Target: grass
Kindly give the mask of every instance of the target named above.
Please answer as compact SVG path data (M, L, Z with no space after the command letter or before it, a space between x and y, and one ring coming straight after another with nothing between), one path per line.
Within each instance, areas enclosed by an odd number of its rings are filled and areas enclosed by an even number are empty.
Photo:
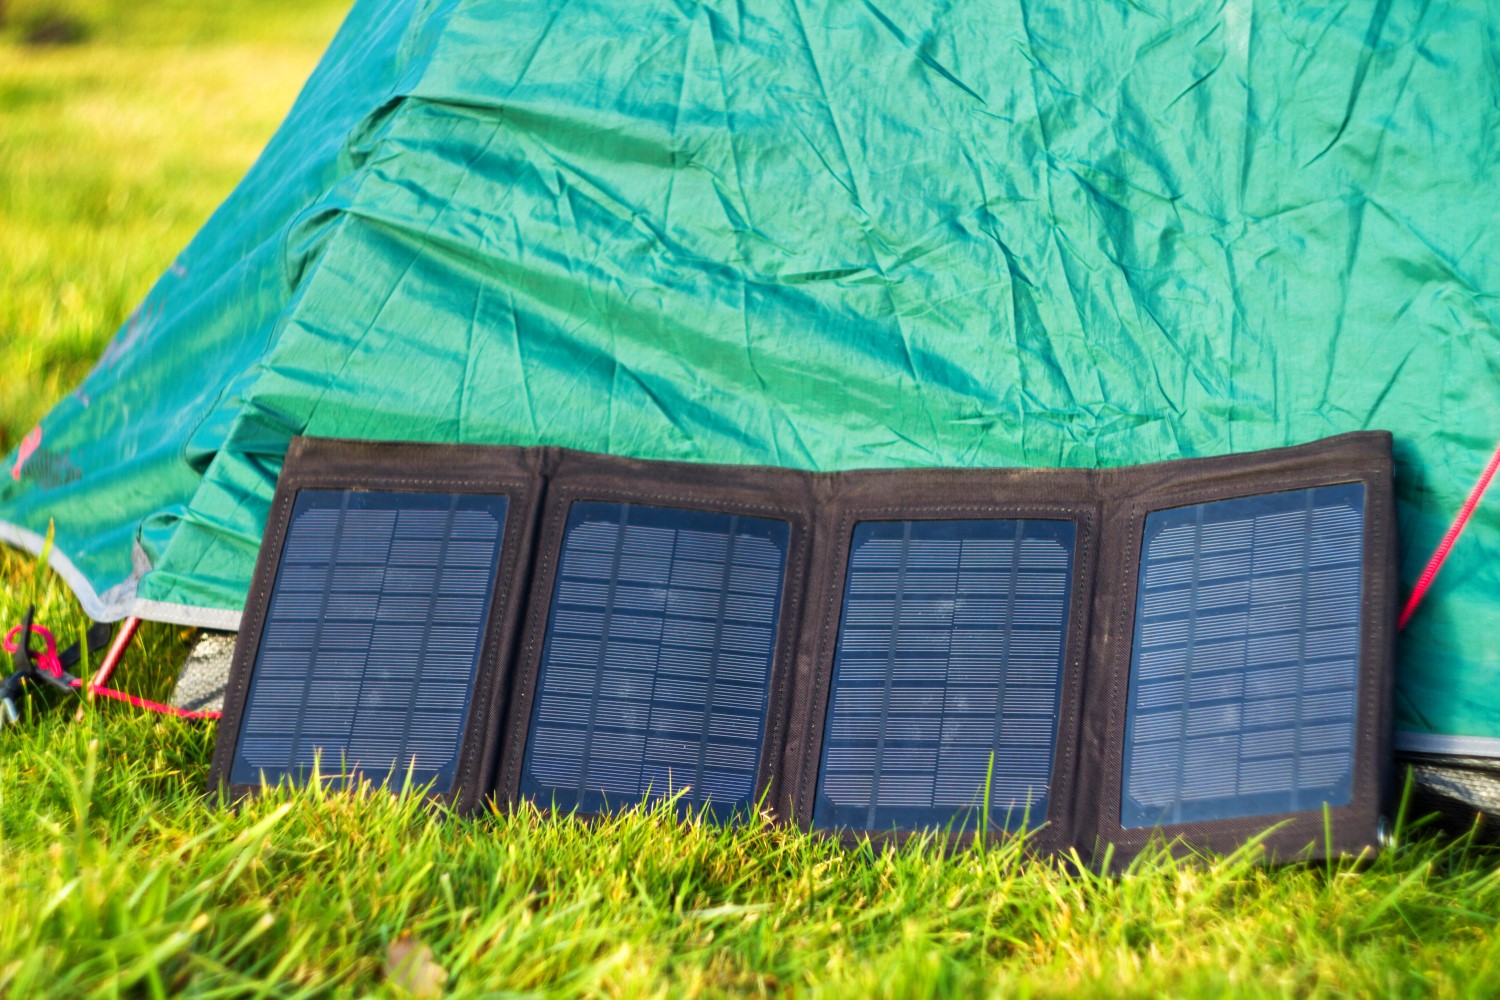
M811 996L1489 995L1500 980L1500 851L1411 829L1404 845L1363 868L1351 862L1264 870L1249 853L1187 865L1147 856L1122 878L1105 879L1026 859L1012 846L945 856L925 842L889 854L855 850L762 823L729 830L644 809L593 826L527 811L465 820L430 809L413 796L277 791L234 810L203 795L213 728L104 705L58 708L0 734L0 993L9 996L159 996L404 995L403 981L425 993L444 979L452 995L535 993L614 996L793 993ZM9 1L0 35L0 290L0 448L8 447L89 367L115 328L237 179L279 120L343 12L332 0L121 3ZM76 631L80 613L63 586L24 557L0 553L0 622L13 623L35 601L44 621ZM148 625L117 677L126 689L164 699L192 636L176 628ZM40 19L71 18L82 41L40 46L27 43ZM416 957L392 977L389 949L410 944Z
M1494 916L1500 909L1494 853L1466 842L1420 839L1361 870L1351 863L1264 870L1250 853L1191 866L1146 857L1121 879L1074 874L1059 864L1030 862L1012 846L945 857L928 842L877 855L760 823L737 829L677 820L667 807L634 811L594 826L526 811L467 820L444 815L411 796L275 791L235 811L203 797L209 729L102 706L76 721L61 712L5 735L0 766L5 853L0 873L0 989L13 996L330 994L403 993L387 980L390 945L409 938L425 945L456 996L510 993L617 996L780 993L841 996L1479 995L1500 975ZM182 637L155 628L124 673L137 688L163 690Z

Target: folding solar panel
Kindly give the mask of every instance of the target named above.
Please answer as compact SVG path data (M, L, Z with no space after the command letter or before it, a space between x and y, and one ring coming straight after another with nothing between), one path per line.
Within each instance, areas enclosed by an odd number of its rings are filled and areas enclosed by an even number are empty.
M1256 495L1155 511L1146 517L1140 562L1125 738L1122 825L1128 828L1275 815L1349 804L1352 792L1359 670L1365 486L1360 482Z
M755 803L789 541L789 524L780 520L709 511L628 503L574 502L569 509L547 619L519 789L521 795L558 808L597 812L679 792L684 806L707 805L720 816Z
M501 596L513 590L519 528L537 490L519 450L380 445L298 439L287 456L231 669L212 782L243 791L286 780L301 784L317 771L327 782L367 779L397 787L409 779L417 786L472 806L486 789L494 743L494 694L514 611Z
M318 757L324 774L351 772L400 783L409 769L414 782L447 792L452 784L499 563L508 501L505 496L308 490L297 496L251 680L231 775L234 784L306 778Z
M850 545L813 817L815 827L865 830L974 829L987 805L990 829L1034 827L1045 821L1057 734L1076 540L1075 524L1061 519L866 521L855 525Z
M1108 470L932 469L833 473L645 461L540 448L294 441L279 484L235 653L211 781L241 791L267 780L306 780L316 759L327 776L419 781L467 809L487 796L592 814L666 796L725 819L760 804L806 828L888 840L921 830L965 837L1027 828L1032 851L1070 850L1120 867L1164 832L1177 843L1228 851L1259 835L1276 858L1369 850L1388 800L1395 547L1389 436L1357 434L1276 451Z

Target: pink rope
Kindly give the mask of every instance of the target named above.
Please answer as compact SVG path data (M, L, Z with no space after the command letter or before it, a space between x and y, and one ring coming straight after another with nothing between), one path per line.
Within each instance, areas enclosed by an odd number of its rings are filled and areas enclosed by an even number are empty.
M159 703L91 683L87 689L91 695L104 697L124 702L138 708L187 719L218 719L223 714L219 711L193 711ZM72 686L80 688L84 682L75 680Z
M122 659L125 651L139 628L140 618L130 617L125 620L93 679L87 686L86 690L91 697L101 696L126 703L138 708L186 719L219 719L222 713L218 711L193 711L159 703L102 686L110 677ZM74 683L75 688L83 686L80 681Z
M45 644L45 651L33 655L37 669L55 678L62 678L64 671L57 653L55 638L48 628L33 624L30 629L31 633L42 636ZM21 642L29 642L29 636L23 639L19 638L22 628L20 624L10 629L6 634L3 641L3 647L6 652L14 654L19 651Z
M87 684L76 678L71 681L71 687L84 689L90 696L100 696L126 703L138 708L186 719L218 719L223 714L219 711L193 711L159 703L123 692L102 686L102 682L110 676L122 658L126 648L136 633L140 624L139 618L128 618L118 634L93 680ZM46 650L34 656L38 669L60 679L64 672L58 656L55 636L47 627L32 624L30 632L42 637ZM0 645L8 652L17 653L21 626L15 626L5 636Z
M1440 569L1500 467L1500 445L1496 451L1416 583L1398 620L1398 629L1404 629L1429 589Z

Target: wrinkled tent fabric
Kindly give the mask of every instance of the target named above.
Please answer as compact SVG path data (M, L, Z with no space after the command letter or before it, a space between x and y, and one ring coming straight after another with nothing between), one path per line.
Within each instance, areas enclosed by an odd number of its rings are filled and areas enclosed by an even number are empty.
M284 124L248 176L155 286L86 379L7 460L0 495L0 537L36 551L55 520L54 560L93 614L236 627L281 460L292 435L549 445L647 458L778 465L811 470L919 466L1110 466L1275 447L1368 427L1396 433L1404 580L1414 579L1500 434L1500 249L1492 209L1500 181L1500 9L1486 4L1266 3L737 4L360 0ZM1408 748L1500 755L1500 502L1483 505L1401 645L1397 725Z

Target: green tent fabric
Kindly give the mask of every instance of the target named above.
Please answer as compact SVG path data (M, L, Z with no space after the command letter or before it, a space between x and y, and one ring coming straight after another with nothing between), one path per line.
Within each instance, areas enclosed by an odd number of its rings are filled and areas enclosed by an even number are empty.
M1396 433L1404 582L1413 580L1500 437L1500 248L1493 208L1500 185L1500 7L1470 3L1124 2L604 3L599 0L360 0L284 124L248 176L157 284L87 378L7 461L0 493L0 538L36 550L54 520L57 565L95 615L235 627L283 453L293 434L562 446L648 458L834 469L911 466L1109 466L1274 447L1367 427ZM1401 646L1397 723L1408 746L1500 754L1500 499L1482 506Z

